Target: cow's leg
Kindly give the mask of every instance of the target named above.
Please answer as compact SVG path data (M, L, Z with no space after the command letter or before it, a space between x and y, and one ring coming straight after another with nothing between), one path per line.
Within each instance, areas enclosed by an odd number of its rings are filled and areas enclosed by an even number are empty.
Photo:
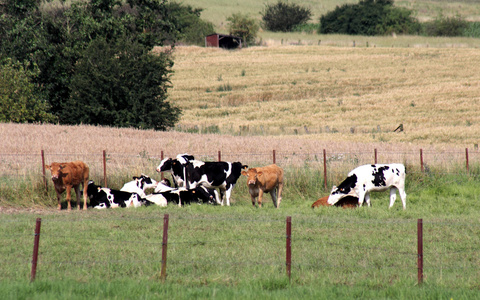
M256 205L256 197L252 195L251 194L251 199L253 207L257 206Z
M71 192L72 186L68 185L66 187L66 194L67 206L67 210L71 210Z
M278 185L278 194L277 203L277 207L279 207L282 199L281 195L282 195L283 186L283 182L280 182Z
M80 200L81 196L80 198L80 183L79 185L75 185L74 188L76 194L77 208L79 210L81 209Z
M58 205L57 203L57 209L60 210L61 210L61 193L59 193L56 189L57 201Z
M361 193L357 193L358 195L358 203L360 207L362 206L365 198L366 194L363 190Z
M274 188L270 191L270 193L272 200L273 203L276 208L280 207L279 206L279 203L277 203L277 190L278 189Z
M225 189L219 188L220 193L221 203L220 203L222 207L224 204L224 199L226 195L226 193Z
M260 187L258 194L258 203L259 207L262 207L263 197L263 193L264 193L262 189Z
M230 206L230 199L231 193L233 189L233 185L231 186L229 186L231 187L225 190L226 205L229 206Z
M368 207L372 206L371 205L370 198L370 193L366 193L365 196L365 202L366 202Z
M87 199L88 195L87 193L88 185L88 181L86 182L84 182L82 186L83 188L83 195L84 203L83 210L87 210Z
M402 203L404 211L406 208L406 195L407 197L405 190L403 189L399 189L399 193Z
M391 208L393 206L396 199L396 195L397 189L398 188L392 187L390 189L390 201L389 208ZM403 200L402 201L403 203Z

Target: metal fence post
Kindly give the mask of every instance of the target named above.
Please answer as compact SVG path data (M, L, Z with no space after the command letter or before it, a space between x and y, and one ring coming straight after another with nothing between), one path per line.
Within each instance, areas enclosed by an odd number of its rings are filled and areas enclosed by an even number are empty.
M419 285L423 283L423 221L422 219L418 219L417 224L417 248L418 256L417 260L418 272L418 283Z
M163 233L162 248L162 252L161 271L161 275L160 277L162 281L166 281L166 271L167 253L168 233L168 229L169 215L165 213L164 218Z
M46 194L48 191L48 186L46 178L45 161L44 151L42 148L41 152L42 166L42 168L43 180L45 188Z
M323 153L324 170L324 187L326 191L328 191L327 182L327 168L326 155L326 151L324 148Z
M291 218L289 215L286 220L286 271L290 282L291 279Z
M104 177L104 187L107 187L107 179L106 162L106 150L103 150L103 161Z
M34 246L32 260L31 276L30 281L32 282L35 280L36 276L37 265L38 259L39 244L40 234L41 222L41 218L37 218L36 221L35 233L34 238Z

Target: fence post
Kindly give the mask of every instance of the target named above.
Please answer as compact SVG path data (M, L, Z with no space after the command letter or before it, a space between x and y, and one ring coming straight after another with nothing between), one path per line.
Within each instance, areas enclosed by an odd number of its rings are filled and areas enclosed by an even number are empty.
M422 174L424 172L424 168L423 153L423 149L420 149L420 158L421 170Z
M42 148L41 152L42 166L42 168L43 180L45 188L46 193L48 193L48 186L46 178L45 161L44 151Z
M466 162L466 169L468 173L469 171L469 159L468 148L465 148Z
M290 282L291 279L291 216L287 216L286 221L286 271Z
M35 279L38 259L39 243L40 235L41 222L41 218L37 218L36 221L35 233L34 238L34 246L32 260L31 276L30 280L32 283Z
M418 256L417 260L418 272L418 283L419 285L423 283L423 221L422 219L418 219L417 224L417 248Z
M323 149L323 154L324 170L324 187L326 191L328 191L327 184L327 170L326 155L326 151L327 150Z
M377 164L378 163L377 160L377 150L375 147L374 152L374 163Z
M221 152L219 149L218 154L218 160L220 163L221 159Z
M162 251L161 271L161 274L160 279L163 281L167 280L166 279L166 269L167 253L168 233L168 229L169 215L165 213L164 218L163 232Z
M164 152L165 151L161 150L161 161L163 161L164 157ZM161 180L165 179L164 178L164 175L162 171L161 173Z
M104 187L107 187L107 180L106 163L106 150L103 150L103 161L104 177Z
M272 153L273 157L273 164L276 164L276 152L277 151L273 150L273 155Z

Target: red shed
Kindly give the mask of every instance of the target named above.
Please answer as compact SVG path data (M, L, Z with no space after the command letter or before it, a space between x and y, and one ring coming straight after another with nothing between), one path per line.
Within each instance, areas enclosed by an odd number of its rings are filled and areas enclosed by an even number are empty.
M230 35L219 34L215 33L216 34L212 34L205 37L205 47L218 47L228 49L232 49L241 48L242 46L242 39L239 37L234 36Z

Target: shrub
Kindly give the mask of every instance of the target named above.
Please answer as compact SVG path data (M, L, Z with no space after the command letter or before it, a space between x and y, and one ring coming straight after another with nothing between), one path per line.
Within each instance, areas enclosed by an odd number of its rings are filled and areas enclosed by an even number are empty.
M426 22L423 27L424 29L424 34L428 36L462 36L468 27L468 22L464 20L459 16L453 17L445 17L440 15L434 20L430 22Z
M231 16L227 18L228 23L229 34L240 37L242 38L242 42L246 45L251 45L255 43L256 36L259 30L259 26L255 20L247 15L242 14L238 13Z
M463 33L463 36L469 37L480 38L480 22L469 22L469 23Z
M297 4L289 3L280 0L275 4L267 4L264 9L261 13L263 22L265 29L272 31L280 31L285 32L292 31L295 26L301 25L307 23L311 18L311 13L310 9L301 6Z
M406 9L393 7L393 0L363 0L356 4L345 4L326 14L321 16L319 32L323 34L328 34L332 33L358 35L379 35L388 34L393 32L400 33L416 33L419 29L418 22L412 16L412 11Z

